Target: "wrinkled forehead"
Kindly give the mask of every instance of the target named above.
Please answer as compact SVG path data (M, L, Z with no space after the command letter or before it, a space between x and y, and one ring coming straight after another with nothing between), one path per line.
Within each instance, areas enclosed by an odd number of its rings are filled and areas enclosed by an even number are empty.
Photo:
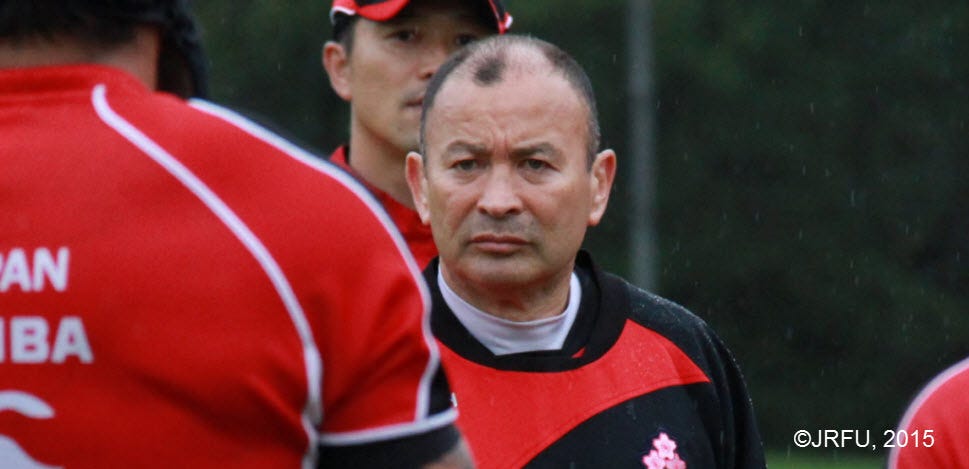
M436 108L448 109L478 106L477 111L487 111L508 107L522 107L532 103L545 102L551 112L565 104L583 103L579 93L563 74L553 66L540 50L528 47L504 49L493 53L475 54L455 68L442 84L435 97L433 106L429 110L429 118L433 116ZM475 99L480 95L487 95L487 99Z
M578 94L564 77L549 67L516 69L508 62L508 69L500 72L495 71L496 66L485 64L481 70L469 69L455 72L443 85L425 120L425 142L429 153L460 139L487 140L499 136L510 140L511 144L526 140L557 139L570 144L577 141L584 149L585 128L588 112ZM493 77L499 73L501 79L482 85L475 75Z

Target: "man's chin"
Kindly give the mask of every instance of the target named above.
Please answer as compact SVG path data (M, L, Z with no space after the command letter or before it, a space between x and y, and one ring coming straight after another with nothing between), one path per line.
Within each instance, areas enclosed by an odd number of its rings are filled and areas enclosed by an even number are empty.
M467 270L470 277L483 284L492 287L512 286L530 283L533 268L518 255L504 255L502 256L477 256L470 264Z
M407 154L412 151L417 153L419 150L419 143L416 137L414 138L398 138L395 143L399 150L400 155L402 160L405 159Z

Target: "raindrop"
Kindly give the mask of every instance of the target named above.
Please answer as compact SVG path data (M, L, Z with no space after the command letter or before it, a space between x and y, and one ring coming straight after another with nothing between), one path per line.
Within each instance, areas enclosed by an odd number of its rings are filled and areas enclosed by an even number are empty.
M798 31L798 35L799 37L803 37L804 35L804 30L803 26L799 26Z

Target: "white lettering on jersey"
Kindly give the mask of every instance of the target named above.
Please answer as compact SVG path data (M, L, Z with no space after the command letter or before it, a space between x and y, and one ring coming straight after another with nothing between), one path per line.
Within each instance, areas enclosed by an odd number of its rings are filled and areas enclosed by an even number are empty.
M54 417L54 411L46 402L31 394L19 391L0 391L0 412L11 411L33 419L49 419ZM19 469L57 469L53 466L45 465L36 461L11 438L0 435L0 460L4 468Z
M0 435L0 461L3 461L5 468L16 469L60 469L56 466L48 466L36 461L13 440L7 437Z
M52 363L64 363L68 356L77 356L81 363L91 363L93 360L93 355L89 344L87 338L83 324L80 318L69 316L61 319L53 346L53 350L50 359Z
M20 391L11 390L0 391L0 412L5 411L13 411L34 419L48 419L54 417L54 411L48 404L39 398L31 394Z
M68 267L70 254L68 248L64 247L60 247L57 251L57 257L56 262L47 248L40 248L35 250L33 261L33 285L34 291L42 291L44 287L44 279L46 278L51 285L56 291L61 292L65 291L67 285Z
M44 290L45 283L49 283L56 291L62 292L66 291L70 253L67 247L58 247L56 258L52 255L51 250L45 247L40 247L33 252L32 262L28 262L27 253L21 248L12 248L6 256L0 253L0 293L4 293L16 285L22 292L39 292Z
M81 319L75 316L66 316L60 320L52 343L49 342L50 334L50 326L45 318L36 316L22 316L9 319L9 332L10 362L24 364L51 363L58 364L65 363L69 357L76 357L82 364L91 364L94 359L85 328ZM3 340L8 337L4 332L4 320L0 317L0 363L4 362L6 346Z
M29 269L24 251L19 248L14 248L7 254L5 261L0 254L0 293L5 292L14 284L19 285L21 290L27 292L31 291Z
M47 339L49 328L45 319L40 317L13 317L10 322L10 331L11 361L15 363L41 363L46 361L49 353Z

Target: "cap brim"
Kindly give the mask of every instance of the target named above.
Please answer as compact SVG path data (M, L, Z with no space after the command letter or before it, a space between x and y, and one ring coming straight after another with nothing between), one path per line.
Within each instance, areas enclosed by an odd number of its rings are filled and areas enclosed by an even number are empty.
M330 12L330 18L332 23L336 14L357 15L372 21L382 22L390 20L400 13L410 2L410 0L386 0L378 3L367 5L358 5L354 0L335 0ZM498 33L503 34L511 27L512 17L500 6L494 0L482 0L486 8L492 15L490 19L493 23Z
M358 7L357 14L367 19L374 21L381 22L389 20L393 18L410 3L409 0L387 0L382 2L369 5L365 5Z

